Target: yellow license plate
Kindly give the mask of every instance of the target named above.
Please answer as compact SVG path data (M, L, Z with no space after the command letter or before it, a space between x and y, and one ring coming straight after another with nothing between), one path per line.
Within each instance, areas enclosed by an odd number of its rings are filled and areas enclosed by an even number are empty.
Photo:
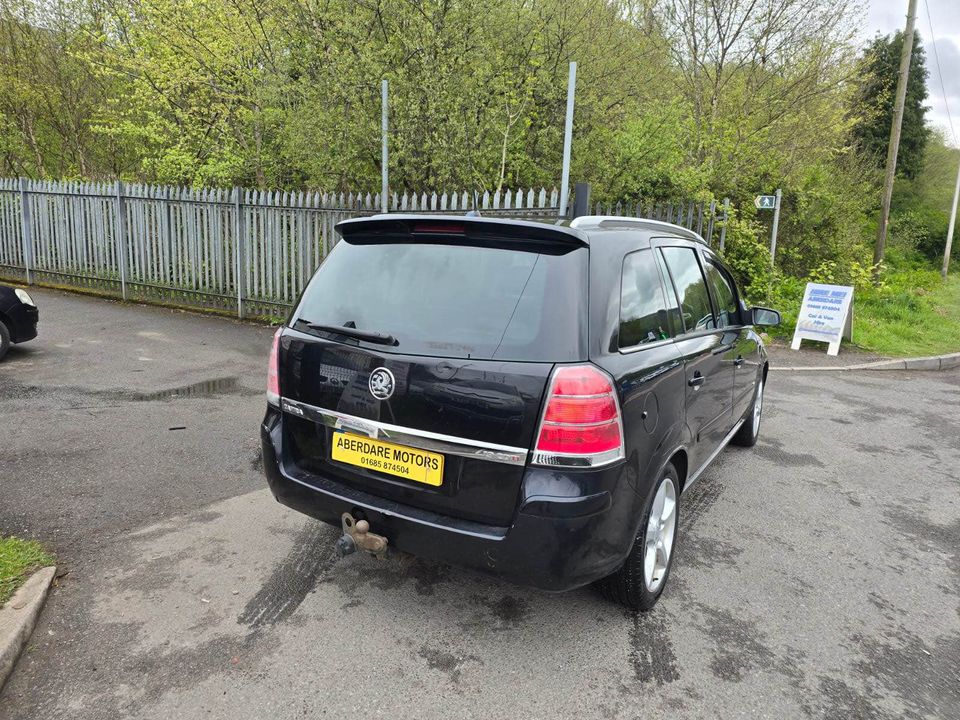
M420 450L343 432L333 432L332 459L338 461L438 487L442 484L444 457L440 454Z

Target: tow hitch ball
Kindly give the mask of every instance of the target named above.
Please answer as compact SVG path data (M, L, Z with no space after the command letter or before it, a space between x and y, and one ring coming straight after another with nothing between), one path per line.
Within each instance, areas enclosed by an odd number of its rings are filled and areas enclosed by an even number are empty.
M341 557L354 553L358 549L369 553L380 559L386 555L388 541L385 537L369 532L369 523L365 520L357 520L349 513L343 513L341 517L343 534L336 542L336 549Z

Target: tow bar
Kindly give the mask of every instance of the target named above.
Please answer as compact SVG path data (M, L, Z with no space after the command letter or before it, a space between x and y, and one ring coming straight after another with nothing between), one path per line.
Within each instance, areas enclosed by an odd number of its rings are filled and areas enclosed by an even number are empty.
M336 549L341 557L354 553L358 549L371 554L380 559L386 556L388 541L385 537L369 532L369 523L365 520L357 520L348 512L341 515L343 534L336 542Z

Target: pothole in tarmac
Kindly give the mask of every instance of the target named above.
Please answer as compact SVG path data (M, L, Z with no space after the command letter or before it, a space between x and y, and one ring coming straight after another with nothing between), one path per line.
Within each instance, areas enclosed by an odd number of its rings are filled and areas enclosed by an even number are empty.
M232 376L202 381L164 390L148 392L112 391L104 393L110 397L138 402L150 402L186 398L207 398L219 395L238 394L246 391L240 385L238 377Z
M43 388L36 386L11 383L0 386L0 400L36 398L41 395L77 395L124 402L158 402L182 399L195 399L209 398L226 395L260 395L261 391L243 387L236 375L210 379L166 389L153 391L111 390L93 390L75 387L65 387Z

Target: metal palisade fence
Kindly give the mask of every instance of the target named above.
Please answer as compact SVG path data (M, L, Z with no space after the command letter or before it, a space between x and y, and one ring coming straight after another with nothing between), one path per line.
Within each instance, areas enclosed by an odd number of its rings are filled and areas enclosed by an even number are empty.
M242 189L193 189L163 186L0 179L0 277L86 288L130 298L233 311L238 314L283 315L296 300L315 270L337 241L336 224L347 218L377 214L381 207L379 194L263 191ZM475 209L484 215L556 222L559 205L559 191L544 188L476 193L393 193L388 200L391 212L463 213ZM686 203L634 203L599 209L597 213L653 217L690 227L711 239L718 214L716 204Z

